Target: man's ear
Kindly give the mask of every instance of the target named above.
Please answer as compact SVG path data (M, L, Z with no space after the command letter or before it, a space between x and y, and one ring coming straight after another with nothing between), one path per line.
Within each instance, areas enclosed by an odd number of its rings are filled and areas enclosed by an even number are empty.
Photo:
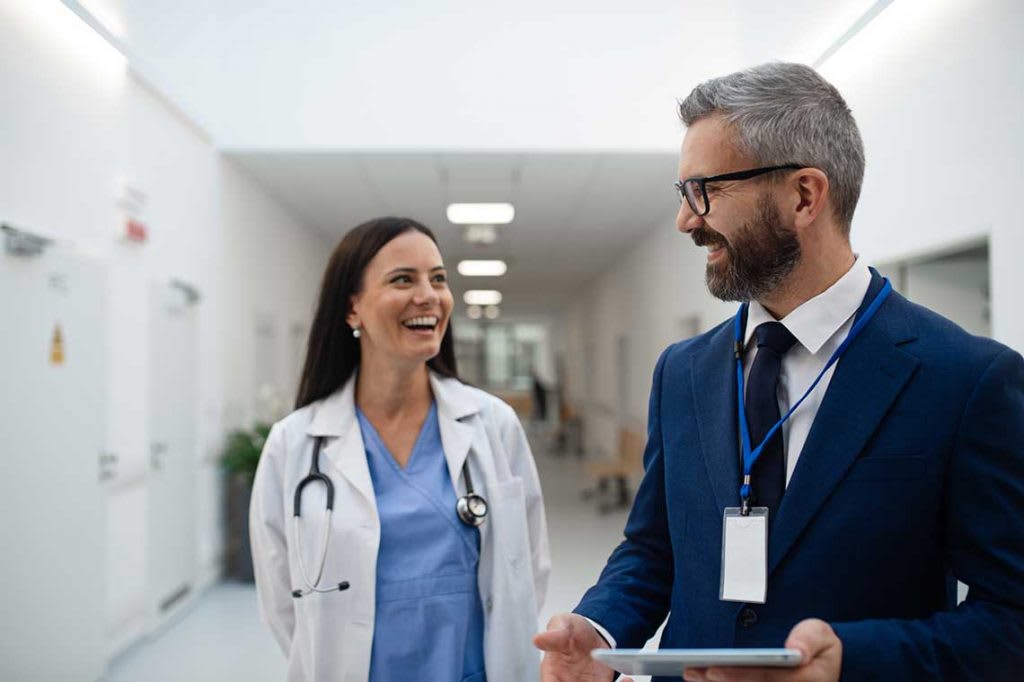
M804 168L797 171L793 180L795 192L792 207L794 218L794 225L798 228L807 226L813 223L827 208L830 196L830 185L827 175L817 168Z

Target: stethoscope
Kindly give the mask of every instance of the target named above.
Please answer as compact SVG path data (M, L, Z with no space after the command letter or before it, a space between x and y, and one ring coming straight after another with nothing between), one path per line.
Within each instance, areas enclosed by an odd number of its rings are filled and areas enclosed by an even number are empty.
M342 581L330 587L320 587L327 554L330 537L331 516L333 512L334 486L330 479L319 470L319 457L323 437L316 437L314 449L308 475L299 482L294 495L293 520L297 555L301 575L306 589L294 589L291 596L298 598L314 593L324 593L347 590L350 586L349 581ZM326 506L327 518L323 525L323 533L318 568L314 579L310 581L304 561L299 528L299 520L301 513L301 496L305 486L315 482L323 483L326 491ZM484 497L474 491L469 471L467 459L462 468L462 474L466 481L467 493L457 499L456 506L456 514L462 523L470 527L480 527L484 522L488 513L488 505Z

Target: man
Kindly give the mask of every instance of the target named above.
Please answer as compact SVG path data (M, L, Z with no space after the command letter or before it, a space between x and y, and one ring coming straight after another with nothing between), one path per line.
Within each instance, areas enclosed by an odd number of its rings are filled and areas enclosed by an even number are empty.
M896 294L852 250L848 236L864 173L863 147L856 124L839 92L807 66L774 63L705 82L680 103L680 116L688 128L681 147L678 228L708 250L706 280L712 294L724 300L750 301L741 315L700 336L668 347L656 364L650 401L645 473L620 544L573 614L556 615L534 643L543 650L542 680L612 680L612 671L590 660L589 651L601 647L640 648L667 616L661 647L793 647L803 653L798 669L688 669L686 680L1020 680L1024 674L1024 364L1019 354L994 341L970 336L952 323ZM767 555L749 562L729 539L723 572L723 528L735 536L735 519L762 520ZM966 601L956 605L956 578L970 587ZM950 200L951 211L970 205ZM746 466L761 441L760 455Z

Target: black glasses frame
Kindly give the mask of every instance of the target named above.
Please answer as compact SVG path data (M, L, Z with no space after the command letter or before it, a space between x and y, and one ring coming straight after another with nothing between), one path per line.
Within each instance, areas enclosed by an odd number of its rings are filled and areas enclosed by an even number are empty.
M706 184L710 182L727 181L736 181L748 179L779 170L798 170L806 167L798 164L785 164L773 166L764 167L707 177L692 177L674 183L680 203L685 199L696 216L706 216L710 210L710 202L707 195ZM703 211L699 210L698 199L703 200Z

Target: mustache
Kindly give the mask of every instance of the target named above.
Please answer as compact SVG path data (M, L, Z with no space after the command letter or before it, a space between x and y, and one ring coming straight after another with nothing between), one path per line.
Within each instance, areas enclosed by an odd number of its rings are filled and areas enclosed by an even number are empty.
M695 245L699 247L708 246L728 246L728 242L721 234L710 228L705 226L696 229L691 233L691 237Z

